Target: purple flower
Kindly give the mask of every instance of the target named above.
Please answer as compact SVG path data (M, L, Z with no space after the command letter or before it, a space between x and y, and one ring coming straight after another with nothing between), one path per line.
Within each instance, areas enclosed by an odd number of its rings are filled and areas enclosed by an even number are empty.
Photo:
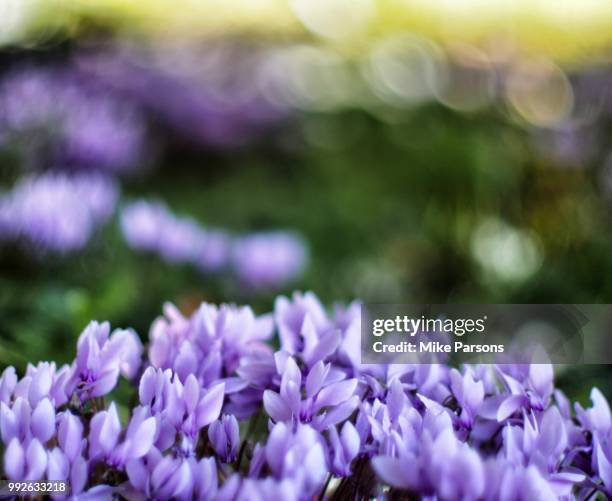
M121 228L124 237L129 246L136 250L157 253L166 261L170 263L190 263L195 264L208 271L215 271L224 267L228 258L229 238L222 232L215 230L206 230L193 219L183 216L175 216L164 203L154 201L139 200L124 207L121 213Z
M354 369L358 367L360 360L360 307L358 303L354 303L345 309L337 307L334 316L330 318L317 297L311 291L304 294L295 292L291 299L281 296L275 300L275 318L279 333L282 349L291 354L299 354L308 366L314 365L317 361L330 359L343 367Z
M22 442L28 441L34 438L45 444L55 433L55 410L52 404L48 398L41 399L34 408L30 407L30 403L19 396L11 407L3 402L0 402L0 437L5 444L8 444L13 438L17 438Z
M128 205L121 210L120 219L121 228L123 236L130 247L140 251L156 251L161 242L162 228L165 222L167 215L167 209L163 204L141 200Z
M75 100L81 105L68 108L63 118L61 143L58 147L58 154L65 164L83 168L94 168L110 172L121 173L136 170L144 159L147 131L143 117L139 110L130 103L108 95L86 93L76 87L72 95L66 94L66 105L70 105L69 100Z
M227 267L229 262L231 253L232 238L226 231L215 229L207 229L205 235L205 241L203 247L196 259L196 265L205 272L222 270Z
M151 113L175 134L193 144L216 147L239 146L259 136L262 132L278 122L287 113L268 101L253 84L254 78L261 74L260 56L244 58L244 52L223 46L199 50L196 57L188 51L162 50L158 47L155 52L122 48L114 52L80 58L80 68L98 82L125 95ZM225 63L229 60L233 61L231 65ZM248 53L254 53L251 46Z
M134 377L140 366L140 359L142 351L142 345L137 335L132 330L116 330L110 335L110 326L107 321L101 324L97 322L91 322L80 336L77 345L77 357L73 366L73 374L69 383L69 388L77 393L82 401L107 394L116 386L119 375L122 374L129 379Z
M503 421L520 409L524 408L528 410L532 409L538 411L542 411L547 407L554 388L553 383L553 372L551 364L532 364L528 366L528 374L523 375L522 382L505 373L500 370L501 378L511 394L501 402L497 411L497 421ZM509 366L499 366L508 371Z
M237 474L235 474L226 481L217 498L217 501L244 501L272 499L278 498L284 501L299 501L300 497L299 490L301 486L298 482L288 478L280 480L269 477L261 479L246 478L242 478Z
M42 445L38 439L32 439L26 447L15 437L9 443L5 453L4 469L7 475L10 480L43 480L47 464L47 455Z
M485 489L485 499L522 500L529 500L533 499L551 501L557 501L560 497L555 491L552 484L545 478L535 466L511 466L506 463L497 461L491 461L485 465L487 483Z
M156 320L151 328L150 337L149 360L154 367L173 369L184 382L189 374L194 374L204 386L222 378L227 378L228 392L241 389L240 386L233 388L230 383L236 383L235 374L242 357L262 350L271 352L270 348L262 343L272 335L273 324L271 315L256 316L250 307L239 307L231 305L223 305L219 306L203 303L193 315L187 319L173 306L169 304L165 305L165 316Z
M121 228L124 238L130 247L138 251L156 253L168 263L189 263L195 265L203 272L213 272L222 270L230 265L241 283L253 290L266 290L281 286L298 277L302 272L306 262L306 249L303 241L296 235L284 232L276 232L252 234L239 238L234 238L224 231L212 228L205 228L189 217L174 215L163 202L140 200L125 206L121 213Z
M8 403L17 384L18 379L14 367L10 366L6 367L0 376L0 402Z
M612 438L609 433L603 440L599 437L595 438L593 451L594 457L594 465L598 476L602 484L602 490L609 495L612 495Z
M108 179L92 175L85 175L69 177L64 174L47 173L34 177L26 177L19 182L10 193L0 197L0 212L4 223L0 228L4 233L0 238L23 240L40 250L48 250L58 252L69 252L83 249L96 228L105 222L114 210L117 197L117 186Z
M276 356L278 374L282 374L279 393L267 389L263 395L263 402L265 410L275 422L296 422L311 423L316 430L324 430L347 419L358 406L359 398L356 393L358 383L358 379L346 379L344 374L333 369L330 364L325 364L321 361L314 365L304 378L294 359L279 351Z
M339 435L335 426L329 427L329 448L331 471L338 476L348 476L352 473L351 464L359 452L360 448L360 438L358 433L354 426L348 421L344 423Z
M278 231L274 232L252 234L237 240L234 245L233 256L233 263L239 280L248 287L256 289L267 289L280 287L300 276L306 264L307 254L304 243L300 238L292 234Z
M7 445L4 457L4 468L9 478L13 480L70 480L72 494L78 494L83 488L87 480L88 472L87 462L81 455L84 447L83 434L83 426L79 418L67 411L57 414L48 398L41 399L35 408L31 409L27 401L18 396L10 410L4 402L0 403L0 417L2 440ZM49 450L44 447L55 440L59 446Z
M157 418L150 416L148 408L140 407L135 410L123 436L119 417L113 401L107 411L101 411L94 416L91 421L89 439L89 455L92 460L101 460L116 468L123 468L130 461L139 459L147 454L153 445L157 432Z
M478 414L480 408L484 400L485 392L483 381L475 381L473 376L470 370L466 370L463 376L454 368L450 373L450 386L459 406L461 407L461 412L459 419L461 426L466 428L471 429Z
M282 423L277 423L271 430L265 448L265 461L273 476L278 481L288 478L292 481L299 499L309 499L320 490L326 477L327 467L325 456L325 442L319 433L308 425L298 425L294 432L291 426Z
M376 472L384 481L397 488L406 489L426 495L438 495L442 499L476 499L483 495L485 487L485 478L484 467L479 455L466 444L459 441L454 434L450 419L445 413L430 416L427 412L423 419L418 419L414 413L402 431L393 437L394 446L397 457L381 456L374 458L372 463Z
M55 86L51 84L60 80L57 72L50 70L46 71L30 69L23 69L18 71L8 74L0 84L0 107L2 111L2 126L11 132L19 132L47 126L60 118L61 113L54 95Z
M110 331L109 325L92 322L79 338L75 363L58 369L51 363L30 364L20 380L13 368L5 369L0 377L0 439L4 447L3 470L9 480L67 480L71 486L71 495L85 500L120 496L129 499L193 499L244 500L280 497L301 501L330 496L373 497L402 495L441 500L485 500L578 499L612 495L612 421L609 403L601 392L593 388L591 408L574 407L554 385L551 365L464 366L461 371L440 364L357 367L339 356L349 328L355 325L357 307L339 308L329 316L314 296L297 296L292 301L279 300L276 319L279 330L284 329L284 344L294 351L275 352L265 343L274 328L271 316L256 317L248 307L204 305L188 319L171 305L166 305L164 318L157 319L152 328L148 366L139 378L142 346L132 331ZM139 405L131 409L126 427L122 426L115 402L102 409L103 399L87 400L111 391L121 373L138 385ZM227 413L230 407L247 416L263 407L270 417L266 442L254 444L245 436L240 464L236 462L240 441L238 418ZM378 482L360 474L371 466ZM340 342L326 343L331 332ZM213 448L215 457L204 457Z
M584 410L577 401L575 405L577 417L584 428L594 433L601 433L606 434L612 430L612 417L609 404L604 396L598 388L593 388L590 395L593 405L590 409Z
M71 368L66 365L57 370L55 363L44 362L40 362L36 367L28 363L25 376L17 382L13 377L15 376L14 372L10 371L10 367L6 372L6 386L4 386L6 393L4 401L8 404L12 397L15 399L20 397L27 401L33 408L43 398L48 397L56 408L66 403L69 397L66 387L71 374ZM0 388L4 385L0 383Z
M215 451L222 461L227 463L236 460L238 448L240 440L239 429L238 423L235 417L231 415L224 415L220 420L212 422L208 430L208 435Z
M155 443L160 450L164 450L175 444L178 453L188 456L195 450L199 431L217 419L220 414L224 399L225 383L219 383L208 389L203 389L193 374L188 375L183 385L178 377L169 370L156 369L149 367L144 373L140 381L139 390L140 403L144 407L148 408L150 413L159 418L159 431ZM177 443L177 432L182 435Z
M56 68L48 69L30 68L18 70L8 74L0 84L0 108L3 112L0 127L4 128L8 140L24 146L25 153L30 153L36 145L54 163L79 168L104 170L110 172L122 172L133 169L142 162L147 133L142 113L130 103L85 83L68 70ZM41 162L38 157L34 161Z
M203 458L199 460L192 458L177 458L170 456L164 456L154 447L145 457L130 461L127 465L126 469L130 483L137 493L150 499L167 500L171 499L186 500L206 500L215 498L218 489L217 470L214 458Z
M504 430L503 440L505 456L509 463L516 465L534 464L545 475L556 473L562 473L561 468L563 461L566 457L568 446L568 436L565 424L557 407L550 407L543 415L539 422L533 414L524 416L523 427L507 425Z

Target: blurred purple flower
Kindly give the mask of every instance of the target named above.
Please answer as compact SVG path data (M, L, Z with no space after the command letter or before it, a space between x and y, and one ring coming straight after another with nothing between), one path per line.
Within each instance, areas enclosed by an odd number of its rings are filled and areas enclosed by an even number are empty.
M30 148L24 148L28 154L35 143L43 143L51 162L81 169L98 169L110 172L124 172L138 167L143 160L147 132L143 116L131 103L94 86L88 85L69 68L28 68L10 72L0 84L0 126L8 141L24 142Z
M248 287L256 289L269 289L282 286L300 276L306 264L307 258L306 248L302 240L294 234L278 231L273 232L252 234L237 240L234 245L233 256L233 264L239 280Z
M124 206L121 212L120 221L122 233L128 245L136 251L155 253L168 263L191 263L204 272L217 272L231 265L233 271L243 286L255 291L267 290L283 286L301 275L308 259L305 243L296 234L284 232L257 233L235 238L226 232L218 229L203 227L191 218L173 214L163 202L140 200Z
M68 252L82 249L88 242L95 229L106 221L113 212L118 195L117 188L113 181L96 175L83 175L71 177L57 173L48 173L33 177L26 177L17 184L11 192L0 197L0 212L3 223L0 228L3 233L0 238L4 240L11 239L25 240L37 249L59 252Z
M198 225L194 220L186 217L179 217L172 214L166 205L160 202L152 202L144 200L140 200L127 205L121 212L121 228L124 237L129 246L136 250L157 253L165 260L171 263L193 263L201 265L208 264L207 270L217 270L223 267L227 260L227 256L219 256L219 248L222 244L223 234L217 231L209 233Z
M82 72L131 100L150 112L165 126L175 132L177 136L194 144L217 147L238 146L260 136L262 132L279 122L287 113L269 102L253 82L259 73L261 67L257 51L251 46L246 50L234 50L230 47L216 47L211 45L205 50L191 51L157 47L155 52L125 47L113 52L81 57L79 66ZM231 59L231 66L225 63Z

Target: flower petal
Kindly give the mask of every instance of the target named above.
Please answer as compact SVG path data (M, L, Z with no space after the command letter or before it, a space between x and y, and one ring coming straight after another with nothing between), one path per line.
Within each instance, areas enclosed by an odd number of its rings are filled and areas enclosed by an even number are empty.
M225 387L223 383L220 383L209 389L199 403L196 411L197 419L196 421L199 428L206 426L218 418L222 409L224 398L224 391Z
M265 390L263 396L263 404L266 411L273 420L277 422L284 421L288 421L291 419L292 413L290 409L281 397L276 393L271 390Z
M42 398L39 402L33 412L30 425L33 434L43 443L47 442L55 433L56 426L55 419L55 409L48 398Z

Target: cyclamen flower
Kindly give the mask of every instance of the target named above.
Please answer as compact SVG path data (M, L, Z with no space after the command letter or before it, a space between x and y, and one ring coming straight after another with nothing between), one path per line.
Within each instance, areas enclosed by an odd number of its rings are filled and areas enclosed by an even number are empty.
M8 445L5 455L5 462L4 466L7 476L10 480L40 480L44 478L44 474L47 467L47 455L42 445L38 439L34 439L29 442L28 446L24 448L19 440L15 437Z
M335 315L330 318L322 305L313 293L309 292L304 294L294 293L291 299L281 296L276 299L274 312L281 344L281 349L291 354L299 354L307 365L311 366L320 360L332 360L342 367L356 369L360 362L360 309L358 303L353 303L347 309L336 308Z
M595 461L594 462L595 469L602 484L603 490L608 496L612 496L612 438L608 436L606 440L602 441L598 438L595 439L594 444L593 453Z
M17 438L21 443L35 438L41 442L46 443L55 433L55 410L52 404L48 398L42 398L33 409L27 401L19 396L11 406L0 401L0 437L5 444L8 444L13 438Z
M501 402L497 411L497 421L503 421L517 411L523 408L528 410L533 409L539 411L544 410L547 406L554 389L553 380L553 372L551 364L532 364L528 366L528 374L522 376L522 383L510 375L500 371L503 382L509 389L510 395ZM507 370L512 367L503 366ZM521 372L523 368L515 368Z
M245 286L256 289L269 289L281 286L300 276L307 262L306 248L302 240L298 237L289 233L277 231L273 232L252 234L237 240L234 245L233 254L233 262L238 278Z
M253 458L253 462L258 464L258 468L252 468L249 477L258 478L265 463L268 467L275 481L272 485L283 480L289 480L294 488L294 496L301 500L311 499L321 488L325 479L327 468L325 453L325 442L319 433L309 425L299 425L295 428L284 423L278 423L271 429L268 439L264 448L259 448L255 453L259 458ZM259 481L249 487L255 492L270 489L271 485L260 485ZM281 487L288 484L275 484Z
M125 206L121 212L120 220L122 233L128 245L136 251L156 253L165 261L171 263L191 263L204 272L216 272L226 269L231 270L241 284L249 289L259 291L283 286L301 275L305 267L307 259L307 251L303 240L295 234L281 231L262 233L248 234L241 237L233 237L223 230L204 227L191 217L174 215L164 203L157 201L139 200Z
M102 396L110 392L116 386L120 373L130 380L135 376L140 366L140 359L142 351L142 345L137 335L132 330L116 330L110 335L110 326L108 322L101 323L91 322L80 336L77 345L77 356L73 366L73 374L68 384L69 391L75 391L81 400Z
M585 410L578 402L575 405L577 417L583 427L595 434L606 434L612 431L612 415L609 404L604 396L598 388L593 388L591 392L590 397L593 403L593 407Z
M462 377L458 370L453 369L450 373L450 385L457 402L461 409L461 413L458 419L463 428L471 429L478 414L478 412L484 400L485 392L483 381L475 381L470 371L468 369Z
M445 413L436 414L427 413L422 418L415 410L407 412L405 424L393 439L396 457L380 456L373 459L372 464L377 474L386 482L395 487L429 495L439 495L441 499L477 499L483 494L485 487L484 467L480 458L468 445L457 440L454 434L450 417Z
M139 388L139 396L141 405L149 410L152 415L158 416L159 428L155 443L160 450L164 450L176 444L178 453L188 456L192 454L197 444L198 436L200 430L214 421L219 417L223 403L225 383L219 383L207 390L203 389L193 374L189 375L183 385L178 377L169 370L154 369L150 366L141 377ZM180 441L175 444L177 433L181 434Z
M358 433L354 426L348 420L342 427L339 435L335 426L329 427L329 441L330 445L329 449L331 470L336 476L348 476L352 473L351 463L358 455L360 448L360 438Z
M129 246L136 250L157 253L165 260L171 263L192 263L205 266L207 270L217 270L223 268L227 261L226 238L223 233L216 230L208 231L203 228L194 220L187 217L174 215L164 203L156 201L139 200L128 205L121 211L121 228L124 237Z
M190 318L186 318L171 304L165 304L165 317L158 318L151 327L150 338L149 358L152 365L159 368L171 368L177 373L181 381L185 381L189 374L194 374L204 386L219 379L234 376L242 357L260 350L272 352L263 342L272 336L273 322L270 315L255 316L251 308L228 305L219 306L203 303Z
M15 368L11 366L6 367L0 376L0 402L8 403L17 384L18 379L16 373Z
M282 119L287 112L274 105L262 95L252 83L261 73L260 56L244 58L245 52L225 46L198 50L196 59L188 51L156 48L155 52L122 48L115 52L81 57L79 61L81 70L90 75L96 81L127 96L146 110L152 112L158 120L176 135L194 145L213 147L239 146L259 136ZM254 47L249 47L248 53L253 53ZM229 60L233 61L231 65L225 64Z
M59 252L69 252L82 249L88 242L95 229L104 223L114 210L118 194L117 188L114 182L108 179L92 175L82 175L70 177L64 174L49 173L22 179L11 192L0 197L0 212L3 223L0 228L4 234L0 236L4 240L23 240L38 249Z
M88 471L87 461L81 456L84 447L83 436L83 426L79 419L68 411L63 412L56 416L54 409L48 399L43 399L31 413L27 402L19 397L15 402L12 411L8 411L4 403L0 404L3 408L0 416L3 423L2 439L7 445L4 458L4 469L9 479L14 480L68 480L71 485L71 492L75 495L82 491L87 481ZM58 445L49 451L44 446L51 441L54 436Z
M41 399L47 397L52 403L56 409L68 401L69 395L67 388L68 381L71 376L71 368L65 365L58 369L55 363L41 362L35 366L28 364L24 377L18 381L13 367L7 367L0 379L0 401L8 404L12 398L23 398L32 406L36 406Z
M299 501L300 498L299 493L300 484L288 478L278 480L269 477L261 479L241 478L239 474L234 474L225 483L223 487L218 494L217 501L242 501L263 500L279 498L285 501Z
M200 459L164 456L154 448L143 458L129 462L126 469L130 484L136 495L144 496L149 499L154 499L162 501L173 499L189 501L194 500L204 501L216 498L218 486L218 477L216 465L214 458L204 458Z
M559 496L565 496L569 495L574 484L581 482L587 477L583 473L570 469L565 470L562 465L566 457L568 445L567 431L557 407L551 407L544 414L540 423L533 416L524 416L522 427L508 425L504 430L504 445L505 459L514 466L533 465L538 468L543 478L548 478L552 490Z
M107 411L100 411L92 419L90 424L89 445L89 457L91 461L101 460L116 468L123 468L130 461L141 458L149 452L155 440L157 431L157 421L155 417L151 417L147 409L142 407L135 410L128 426L121 441L121 425L114 401Z
M356 393L358 383L358 379L345 379L344 374L333 369L329 364L325 364L321 361L314 365L304 379L294 359L279 351L276 356L278 373L282 375L279 393L267 389L263 395L263 402L265 410L275 422L301 423L311 423L316 430L324 430L347 419L357 407L359 402L359 397ZM303 393L306 399L301 399Z
M171 306L151 330L152 345L146 370L138 379L141 346L130 330L111 333L107 324L91 323L79 339L77 361L58 370L53 363L30 364L20 380L12 367L0 374L0 438L4 449L3 472L9 480L65 480L71 483L71 496L86 499L189 499L246 500L279 497L299 501L329 497L370 498L403 496L444 501L465 500L585 500L612 495L612 419L608 401L598 389L592 389L592 407L573 406L552 383L552 366L541 365L465 366L460 371L444 365L387 365L365 370L341 361L342 341L331 349L307 349L307 337L292 336L310 322L315 327L316 341L331 331L342 333L355 319L349 308L331 317L313 301L306 309L299 295L295 305L287 302L276 326L286 328L289 342L296 342L294 353L282 350L275 353L265 344L274 326L270 316L256 317L249 308L206 305L188 319ZM121 372L138 386L139 405L132 409L125 427L121 423L115 402L102 409L103 399L84 401L111 390ZM239 420L262 408L270 415L268 437L263 443L251 444L247 435L240 446ZM227 415L230 406L240 414Z
M209 426L208 435L211 442L216 453L223 462L231 462L236 460L238 448L240 440L239 427L238 423L235 417L231 415L225 415L219 420L214 422Z
M133 169L141 163L146 144L147 131L141 112L126 100L88 84L68 69L52 68L27 68L10 72L0 83L0 107L2 111L0 125L4 130L8 141L16 142L18 146L24 137L28 137L30 148L25 152L30 154L33 136L47 158L55 163L73 167L103 170L109 172L123 172ZM40 157L32 160L40 162Z

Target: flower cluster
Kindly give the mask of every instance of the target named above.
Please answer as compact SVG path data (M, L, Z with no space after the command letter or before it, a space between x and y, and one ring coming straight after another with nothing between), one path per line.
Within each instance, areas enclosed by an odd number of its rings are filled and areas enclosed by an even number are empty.
M125 240L132 249L157 254L170 263L191 263L204 272L231 269L241 284L253 290L266 290L281 286L300 276L306 264L307 254L304 242L296 234L280 231L256 233L243 236L233 236L224 230L203 228L199 223L188 217L174 215L166 205L158 201L139 200L129 204L122 209L120 217L121 229Z
M41 69L25 68L10 72L0 84L0 142L25 146L20 149L28 153L34 152L39 155L33 161L77 168L98 169L106 172L119 173L134 169L142 161L147 135L144 117L140 111L124 99L85 83L73 72L66 69L54 68Z
M82 174L71 176L61 173L48 172L39 175L22 178L10 192L0 196L0 239L25 241L37 249L64 252L80 250L87 244L94 231L112 215L118 196L118 189L114 181L106 177L94 174Z
M256 316L249 307L204 304L188 318L171 305L165 306L165 315L153 322L146 350L133 330L110 330L109 324L92 322L79 337L75 362L59 368L51 362L28 367L22 379L11 366L0 377L0 437L4 445L4 475L11 480L68 480L74 499L107 499L114 495L129 499L199 499L244 500L278 498L291 500L334 499L545 500L593 499L612 495L612 419L609 404L598 389L591 390L592 407L573 406L554 385L552 365L470 365L459 368L436 364L423 365L361 366L358 359L360 318L358 302L329 313L312 293L277 298L273 314ZM131 410L106 400L121 376L133 384L134 398Z
M169 132L183 144L216 148L239 147L262 137L264 132L278 125L288 114L287 107L279 104L260 88L265 66L261 62L266 53L250 44L247 51L239 44L218 44L209 39L205 47L157 46L153 48L147 48L124 45L106 52L82 54L78 57L78 66L80 71L105 87L126 97L141 109L149 113Z

